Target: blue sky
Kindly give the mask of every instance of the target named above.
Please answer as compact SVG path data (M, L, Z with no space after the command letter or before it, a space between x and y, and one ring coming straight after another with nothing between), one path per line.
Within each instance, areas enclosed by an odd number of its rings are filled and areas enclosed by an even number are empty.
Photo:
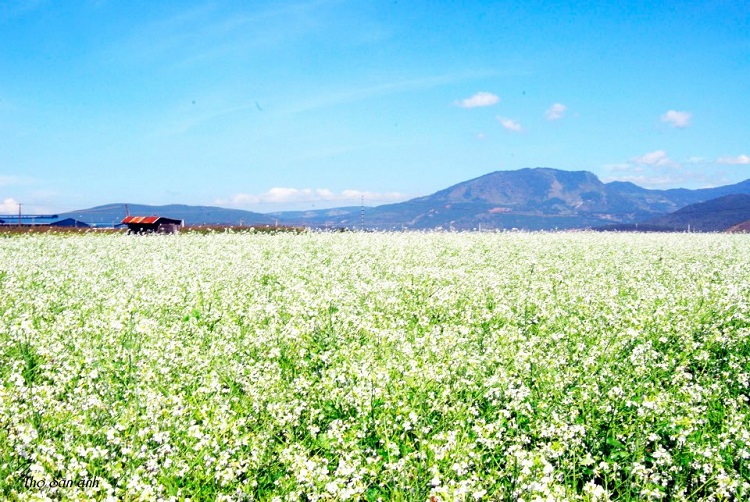
M603 181L628 180L652 188L715 186L750 179L750 3L733 0L627 1L372 1L368 0L216 1L0 0L0 212L16 212L19 201L27 213L72 210L111 202L206 204L264 212L360 204L375 205L427 194L492 171L541 166L595 172Z

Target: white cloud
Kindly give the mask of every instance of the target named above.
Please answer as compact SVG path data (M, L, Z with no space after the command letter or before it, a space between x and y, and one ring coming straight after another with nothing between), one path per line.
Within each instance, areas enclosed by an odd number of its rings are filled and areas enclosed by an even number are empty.
M404 200L407 196L398 192L375 192L346 189L338 193L325 188L320 189L279 187L274 187L266 192L259 194L238 193L227 199L218 199L213 203L224 206L239 206L262 205L329 202L333 202L345 204L359 204L363 198L366 203L381 202L390 202Z
M521 124L511 119L498 116L497 119L502 125L506 130L514 132L520 132L523 130Z
M747 154L743 154L736 157L725 157L719 158L716 162L720 164L739 165L750 165L750 156L746 155Z
M500 98L492 93L486 92L479 92L468 98L457 102L457 105L462 108L468 108L492 106L500 102Z
M6 198L0 205L0 213L5 214L17 214L19 207L19 202L12 198Z
M560 103L556 103L551 106L545 111L545 118L551 121L558 120L563 118L567 108L566 106Z
M661 116L662 122L665 122L676 128L685 128L691 125L690 121L692 117L692 113L688 112L684 112L672 110L670 110Z
M632 161L636 164L660 167L679 167L678 163L668 157L667 152L663 150L659 150L647 153L642 156L633 158Z

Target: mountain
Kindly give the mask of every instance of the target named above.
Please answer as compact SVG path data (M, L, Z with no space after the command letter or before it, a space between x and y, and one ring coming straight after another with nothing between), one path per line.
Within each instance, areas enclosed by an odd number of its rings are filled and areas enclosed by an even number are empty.
M131 215L144 216L158 215L176 219L184 220L186 225L242 225L246 226L259 225L273 225L277 223L277 219L267 215L248 211L210 206L193 206L176 204L157 206L150 205L117 203L100 206L87 209L59 214L61 218L69 217L90 224L101 226L111 226L119 223L126 215L126 205Z
M592 173L585 171L565 171L549 168L528 168L519 170L495 172L457 184L429 195L398 203L365 208L364 226L368 228L389 229L411 228L416 229L442 228L447 229L502 229L519 228L535 230L598 227L609 223L626 224L646 221L657 216L662 216L691 204L735 193L750 194L750 179L738 184L715 188L694 190L685 189L655 190L643 188L628 182L603 183ZM361 208L341 208L337 210L311 211L305 213L305 224L315 226L359 228L361 224ZM284 221L293 214L281 212L274 214ZM294 221L300 223L300 213L294 213Z
M478 178L457 184L433 194L400 203L390 204L365 209L364 227L386 229L414 228L418 229L439 228L469 229L480 228L515 228L542 229L567 228L596 224L611 218L607 213L610 206L628 205L615 193L609 194L605 185L593 174L585 171L571 172L545 168L493 172ZM325 219L328 226L359 227L361 223L361 208L348 208L339 214L328 213L324 216L313 213L308 214L308 223L321 224ZM278 213L283 219L287 213ZM627 206L628 211L637 209Z
M732 194L700 203L692 204L670 214L648 220L645 224L671 229L677 231L718 232L750 220L750 195L744 194Z
M721 187L692 190L683 188L664 190L647 189L629 182L604 183L592 173L585 171L566 171L542 167L490 173L449 187L432 194L403 202L372 207L346 207L305 211L285 211L266 214L217 207L175 205L161 206L129 205L131 214L145 216L155 214L185 220L185 224L280 225L337 228L362 228L388 230L437 228L463 230L480 229L513 229L543 230L600 227L609 224L624 228L638 223L640 229L650 228L655 230L672 229L679 225L678 221L698 221L693 213L680 214L669 220L659 219L691 205L735 194L750 195L750 180ZM113 204L60 215L99 225L119 222L125 215L125 204ZM723 209L710 206L698 207L697 212L722 211L721 222L730 220L728 206ZM705 221L700 228L712 228L720 223Z

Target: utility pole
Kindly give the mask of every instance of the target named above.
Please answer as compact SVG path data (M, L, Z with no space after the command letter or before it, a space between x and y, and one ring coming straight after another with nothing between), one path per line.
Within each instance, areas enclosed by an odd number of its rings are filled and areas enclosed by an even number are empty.
M364 197L362 194L361 199L361 231L364 231Z
M21 204L19 201L18 206L18 223L19 227L21 226L22 212L21 208Z

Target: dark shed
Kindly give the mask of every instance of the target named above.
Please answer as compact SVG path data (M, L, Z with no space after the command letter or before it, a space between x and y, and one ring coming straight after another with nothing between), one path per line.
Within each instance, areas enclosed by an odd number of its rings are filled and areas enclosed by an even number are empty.
M61 220L60 220L49 223L50 226L55 227L66 227L83 228L87 228L91 226L84 222L76 220L72 218L66 218Z

